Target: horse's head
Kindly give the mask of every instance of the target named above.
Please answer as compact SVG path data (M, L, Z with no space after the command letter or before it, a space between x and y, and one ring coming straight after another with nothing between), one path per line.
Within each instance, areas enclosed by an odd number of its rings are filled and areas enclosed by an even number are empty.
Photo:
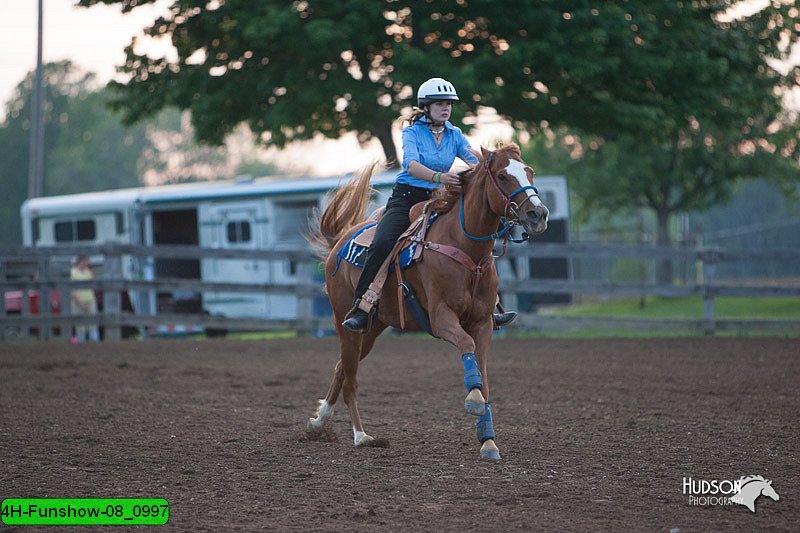
M765 483L761 487L761 494L765 496L769 497L777 502L779 499L779 495L771 485L772 481L770 480L765 480Z
M486 194L493 212L513 222L520 223L529 235L539 235L547 229L549 211L539 197L538 192L533 185L534 170L523 161L518 147L512 144L501 146L495 151L489 151L481 146L480 162L486 174Z

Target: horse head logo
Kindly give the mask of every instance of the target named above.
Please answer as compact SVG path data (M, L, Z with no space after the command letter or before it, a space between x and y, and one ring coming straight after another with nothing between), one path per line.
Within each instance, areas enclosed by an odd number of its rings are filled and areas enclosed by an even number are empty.
M751 476L741 477L739 481L740 490L730 498L734 502L746 506L751 512L755 512L755 500L762 495L769 497L775 501L779 501L779 496L772 486L772 480L766 480L763 476Z

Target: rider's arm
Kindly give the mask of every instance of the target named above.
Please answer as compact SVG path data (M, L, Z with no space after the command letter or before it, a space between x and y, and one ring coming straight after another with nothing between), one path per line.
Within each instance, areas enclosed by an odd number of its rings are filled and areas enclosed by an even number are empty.
M417 161L411 161L408 165L407 169L410 174L417 178L441 184L454 186L461 184L461 178L457 174L450 172L442 172L437 181L434 181L434 178L437 173Z

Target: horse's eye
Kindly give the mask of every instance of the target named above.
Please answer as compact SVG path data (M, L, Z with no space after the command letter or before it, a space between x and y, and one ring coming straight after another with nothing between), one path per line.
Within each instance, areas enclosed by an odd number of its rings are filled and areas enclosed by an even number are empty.
M500 173L498 176L501 181L505 181L508 179L508 175L504 173Z

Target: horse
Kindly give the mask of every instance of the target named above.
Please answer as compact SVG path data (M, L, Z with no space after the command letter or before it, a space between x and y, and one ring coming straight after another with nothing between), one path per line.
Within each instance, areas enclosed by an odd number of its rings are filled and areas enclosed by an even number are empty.
M745 477L741 477L738 483L740 488L737 493L731 496L731 500L736 503L746 506L751 512L755 512L755 500L762 495L769 497L775 501L779 501L779 496L772 486L772 482L759 475L753 475Z
M431 206L439 214L425 236L423 259L404 271L406 279L429 318L430 333L456 347L464 367L465 410L477 418L476 428L481 445L480 458L488 460L500 460L492 418L488 372L489 351L493 332L492 313L497 299L498 279L492 254L495 240L507 236L511 226L521 225L529 235L539 235L546 230L549 211L541 201L533 184L534 170L523 161L518 146L509 143L492 151L482 148L474 153L479 162L463 172L461 190L440 189L434 194ZM379 442L364 431L357 404L357 375L360 361L368 355L379 335L388 327L400 328L402 322L397 291L385 290L367 331L363 333L352 332L340 325L353 305L354 291L361 269L337 258L337 252L369 221L365 215L370 193L369 181L375 169L374 164L365 168L352 180L334 192L327 207L312 226L309 241L328 257L325 262L326 291L331 304L341 352L327 394L307 424L307 433L318 436L325 431L325 423L334 414L334 406L341 392L350 417L356 447L373 446ZM403 323L406 330L420 330L416 320ZM410 223L423 209L418 203L410 212Z

